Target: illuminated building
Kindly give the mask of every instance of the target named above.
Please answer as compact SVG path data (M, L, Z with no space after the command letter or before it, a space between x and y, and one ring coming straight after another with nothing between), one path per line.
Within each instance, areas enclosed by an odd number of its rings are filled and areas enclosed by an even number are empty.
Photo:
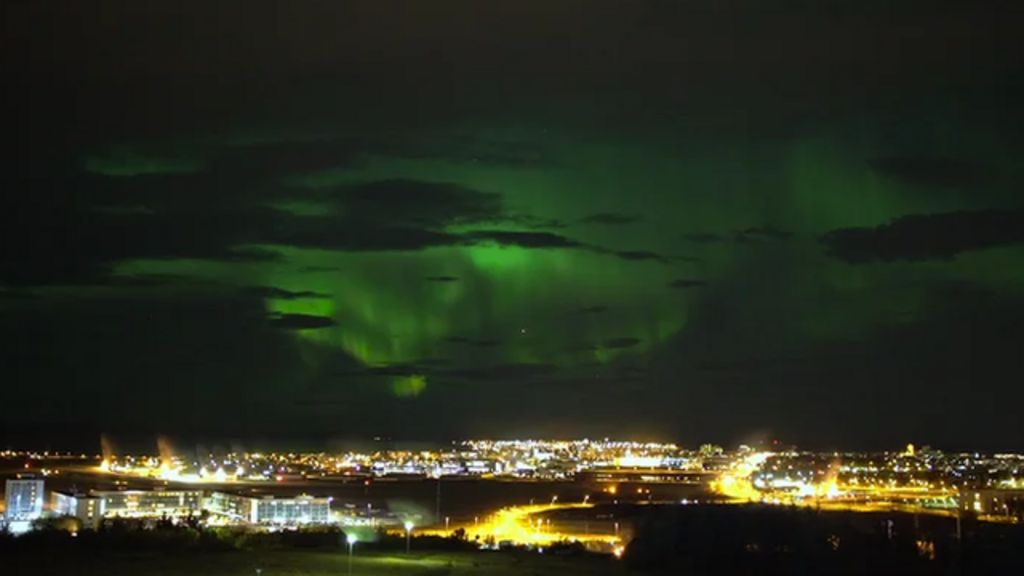
M254 505L255 499L251 497L221 492L213 492L204 500L204 509L210 512L224 517L233 522L256 523L256 509Z
M103 500L103 514L107 517L181 517L197 514L202 508L202 492L189 490L156 490L152 491L130 490L128 491L97 491L92 494Z
M685 470L658 468L623 467L619 468L597 468L579 472L576 476L577 481L585 483L662 483L704 486L716 476L713 474L698 470Z
M983 516L998 516L1012 518L1024 519L1024 489L983 489L979 490L964 490L959 493L959 504L962 511Z
M5 487L5 517L8 522L30 521L41 517L43 511L44 495L44 480L26 476L15 479L7 479Z
M79 519L83 528L94 529L98 528L104 514L104 499L94 495L54 491L51 500L51 509L54 514L61 516L72 516Z
M279 525L325 524L330 522L330 499L301 495L294 498L276 498L269 496L258 498L214 491L206 500L205 507L210 512L224 516L233 521L252 524Z

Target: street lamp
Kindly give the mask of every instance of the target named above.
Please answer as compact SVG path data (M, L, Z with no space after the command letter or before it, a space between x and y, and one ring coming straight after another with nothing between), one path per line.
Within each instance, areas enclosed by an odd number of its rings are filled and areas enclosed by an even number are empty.
M358 540L357 536L353 533L349 533L351 534L347 534L346 539L349 547L348 564L348 572L349 576L351 576L352 572L352 561L354 545Z
M410 521L406 521L404 524L406 535L406 553L408 554L410 551L411 532L415 525Z

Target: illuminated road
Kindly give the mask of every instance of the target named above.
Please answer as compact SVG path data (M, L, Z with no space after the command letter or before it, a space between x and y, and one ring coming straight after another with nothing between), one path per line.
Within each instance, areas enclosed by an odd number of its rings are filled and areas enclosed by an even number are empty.
M620 554L622 539L619 535L589 532L583 533L560 531L557 522L554 527L540 516L547 513L564 510L581 509L589 509L593 505L584 503L564 504L552 503L548 504L506 507L485 518L480 522L469 525L455 526L448 530L436 529L417 530L416 534L447 536L454 530L460 528L465 530L468 539L497 544L508 543L515 545L544 546L559 542L579 542Z
M829 474L822 482L802 484L793 490L764 489L754 486L750 477L768 457L768 453L755 453L738 461L711 484L712 490L733 503L757 503L777 505L809 507L832 511L872 512L893 511L944 516L956 516L956 490L951 488L934 488L879 485L852 485L839 482L836 474ZM934 504L943 503L943 507Z

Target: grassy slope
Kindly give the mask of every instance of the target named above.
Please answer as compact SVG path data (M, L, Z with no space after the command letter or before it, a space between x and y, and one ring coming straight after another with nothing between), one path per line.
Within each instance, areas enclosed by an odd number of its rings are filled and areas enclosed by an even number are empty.
M233 576L255 576L257 567L262 568L262 576L345 576L348 572L347 556L343 553L281 551L202 553L186 553L175 555L106 555L99 557L62 555L42 555L32 558L3 558L4 574L45 574L87 576L180 576L190 575ZM626 570L615 560L596 557L556 557L525 553L414 553L407 557L403 554L359 554L357 550L352 569L353 576L378 576L402 575L417 576L470 575L491 576L520 575L539 576L610 575L625 574Z

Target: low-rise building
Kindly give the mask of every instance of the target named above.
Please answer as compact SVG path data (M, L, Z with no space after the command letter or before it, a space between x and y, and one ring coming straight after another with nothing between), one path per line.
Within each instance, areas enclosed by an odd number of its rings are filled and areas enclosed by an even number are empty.
M53 491L51 499L51 511L58 516L73 516L80 520L83 529L98 529L104 515L104 499L94 495L59 491Z
M228 518L233 521L259 525L284 525L291 526L311 524L326 524L330 522L330 498L319 498L306 495L302 495L292 498L276 498L272 496L255 497L222 492L212 492L203 505L208 511Z
M1024 489L981 489L979 490L965 490L960 492L960 507L962 511L985 516L997 516L1024 519Z
M127 490L123 491L94 491L92 495L102 499L103 515L107 517L158 517L179 518L199 514L202 508L203 498L203 491L193 490L155 490L151 491L137 490Z

